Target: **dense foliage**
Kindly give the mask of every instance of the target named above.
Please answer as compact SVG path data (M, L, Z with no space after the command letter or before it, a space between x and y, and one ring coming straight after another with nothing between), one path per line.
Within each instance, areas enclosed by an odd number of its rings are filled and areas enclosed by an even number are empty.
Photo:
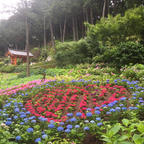
M25 17L27 14L30 28L30 41L31 47L41 47L44 45L54 46L54 40L58 40L62 41L69 40L78 40L81 38L86 36L87 29L84 25L84 22L87 22L93 24L99 23L99 20L103 17L107 17L109 13L110 15L114 16L117 14L125 15L124 14L126 10L132 8L137 7L143 4L143 0L60 0L62 1L56 0L32 0L28 5L28 9L25 4L24 1L20 2L19 6L15 12L14 10L14 15L7 20L1 20L0 25L0 55L4 55L4 54L9 46L13 48L24 49L25 47ZM126 28L128 28L125 32L125 34L128 33L128 35L132 32L137 34L137 29L141 30L142 20L141 22L142 17L136 16L138 14L139 16L141 12L137 12L133 13L132 10L128 12L134 14L132 15L127 14L126 20L120 17L120 15L115 18L110 17L109 15L108 20L104 19L100 21L101 27L103 22L110 21L101 31L103 31L105 36L111 34L112 31L110 31L105 27L110 27L119 31L113 33L116 34L120 33L118 26L118 22L121 22L123 26L125 22L126 27L121 27L122 33ZM134 20L133 23L126 23L130 20ZM129 25L131 30L132 24L134 29L129 31ZM114 27L109 25L114 24ZM118 40L119 35L116 39ZM117 24L116 21L117 19Z
M118 68L122 68L120 67L131 64L135 64L139 63L140 64L144 64L144 55L143 57L144 50L144 46L142 44L135 42L130 41L126 42L122 42L115 47L109 48L108 46L107 48L104 52L103 55L99 55L93 58L93 62L95 63L100 62L106 63L112 66L114 66Z

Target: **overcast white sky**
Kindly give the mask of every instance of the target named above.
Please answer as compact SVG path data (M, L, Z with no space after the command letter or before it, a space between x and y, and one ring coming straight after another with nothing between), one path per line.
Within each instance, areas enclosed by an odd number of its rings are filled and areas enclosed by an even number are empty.
M11 14L5 11L13 10L12 9L17 6L18 2L20 2L20 0L0 0L0 19L5 19L9 18Z

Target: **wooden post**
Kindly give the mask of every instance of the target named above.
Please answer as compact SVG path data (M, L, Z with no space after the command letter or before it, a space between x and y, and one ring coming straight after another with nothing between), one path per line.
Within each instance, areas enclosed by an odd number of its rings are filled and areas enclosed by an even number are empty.
M15 55L14 60L14 65L17 65L17 57Z

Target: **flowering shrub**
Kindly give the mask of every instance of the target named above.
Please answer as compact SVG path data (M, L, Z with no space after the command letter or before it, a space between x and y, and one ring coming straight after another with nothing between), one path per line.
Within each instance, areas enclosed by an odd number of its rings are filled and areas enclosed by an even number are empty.
M3 133L1 132L0 138L4 141L3 143L13 142L16 143L38 143L42 144L50 142L51 143L53 142L69 144L76 143L90 143L85 139L90 139L91 135L96 138L95 141L100 144L105 141L102 136L107 135L105 128L110 129L108 125L114 125L123 121L123 119L135 119L134 123L141 121L137 118L134 118L135 115L139 114L139 108L144 107L144 97L140 95L144 92L143 87L138 86L138 82L134 81L131 82L127 80L116 80L110 84L110 81L108 80L102 84L98 81L88 81L80 80L78 81L74 80L66 84L64 81L47 81L40 83L37 82L33 83L33 82L21 87L16 87L10 90L2 91L1 96L7 96L8 98L4 104L2 109L0 109L0 130L2 129ZM133 133L126 139L128 143L136 141L136 136L140 133ZM108 137L113 143L115 137ZM120 130L118 134L118 136L123 134ZM140 138L142 142L143 134L142 132ZM5 138L5 131L9 134ZM125 130L126 132L129 130Z
M42 117L47 118L48 121L52 120L57 121L66 120L66 113L70 113L70 112L74 113L74 117L76 114L76 112L81 112L81 118L85 118L89 114L89 116L93 114L95 109L95 107L110 103L112 102L120 99L126 95L129 96L129 94L127 90L122 86L107 84L104 86L98 86L95 84L89 84L85 86L72 86L74 85L57 86L52 88L46 89L40 92L27 101L25 105L25 108L33 114L33 115ZM85 112L87 108L91 108L92 114L87 113L86 115Z

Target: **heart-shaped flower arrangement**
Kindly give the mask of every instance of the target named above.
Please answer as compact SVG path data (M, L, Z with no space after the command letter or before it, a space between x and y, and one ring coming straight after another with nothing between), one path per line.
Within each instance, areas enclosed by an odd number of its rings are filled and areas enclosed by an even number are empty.
M73 113L74 115L78 112L81 112L82 114L81 118L85 118L85 115L87 108L90 108L93 113L95 107L99 107L105 104L108 104L112 102L120 99L123 97L130 95L126 88L122 86L109 84L98 86L95 84L89 84L86 86L77 86L72 85L58 86L43 90L36 95L34 96L26 102L25 106L29 112L30 111L33 115L40 117L47 118L48 121L52 120L57 121L65 121L66 119L66 114L69 113Z

